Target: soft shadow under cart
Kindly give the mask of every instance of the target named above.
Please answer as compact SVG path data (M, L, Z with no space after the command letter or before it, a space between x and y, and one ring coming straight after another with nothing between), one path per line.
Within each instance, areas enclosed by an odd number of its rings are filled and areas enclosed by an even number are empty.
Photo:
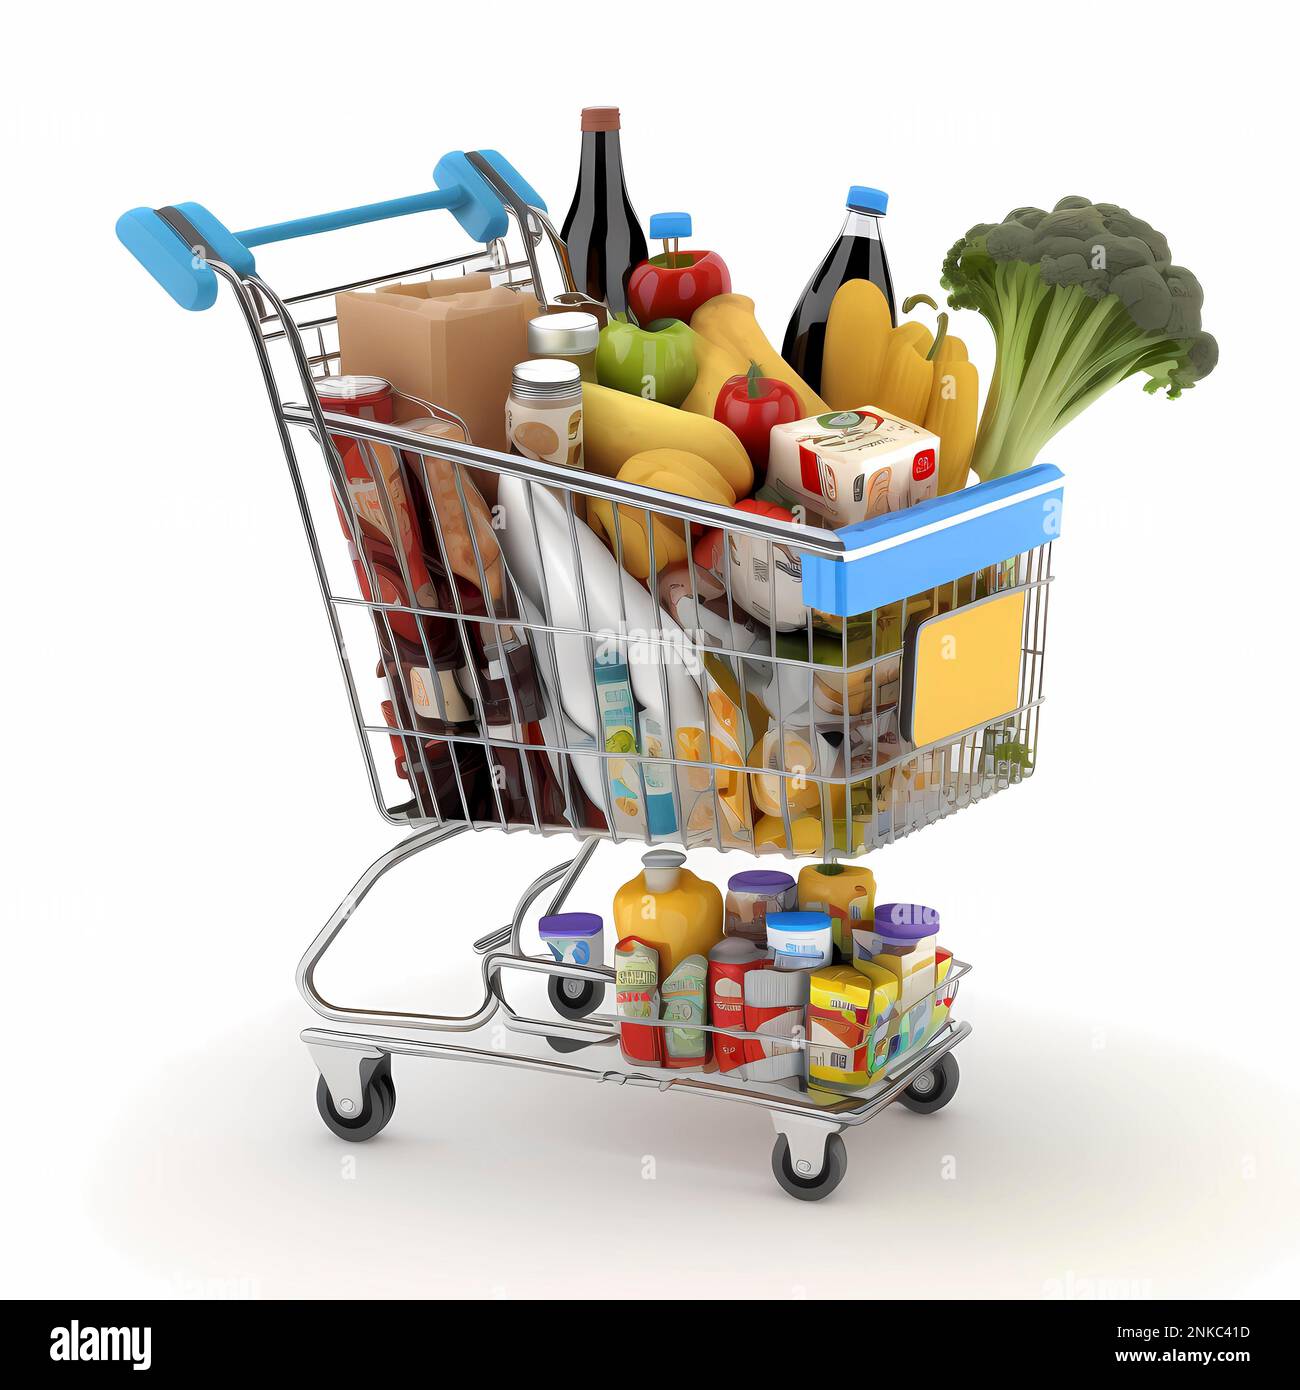
M205 310L224 281L244 316L284 451L377 809L407 836L365 870L309 947L297 971L300 992L326 1025L301 1034L319 1070L318 1109L332 1132L352 1142L376 1136L394 1115L393 1055L448 1058L763 1107L776 1125L773 1170L783 1189L804 1200L827 1196L846 1172L843 1134L896 1102L924 1114L948 1104L959 1081L954 1049L971 1031L951 1010L967 965L957 960L931 998L933 1025L866 1090L838 1090L801 1075L782 1082L737 1081L715 1070L673 1071L627 1063L620 1050L611 968L562 963L524 949L524 927L535 904L558 912L602 839L790 856L853 859L1028 779L1037 755L1052 544L1059 530L1062 478L1048 465L831 533L486 449L416 428L422 420L464 425L438 403L407 399L411 420L390 425L321 406L340 369L335 297L346 291L482 271L547 303L547 277L576 299L566 254L539 197L498 153L448 154L427 193L232 234L200 204L130 211L118 222L119 237L181 306ZM507 923L473 944L481 959L482 1003L465 1016L339 1007L314 982L320 961L378 879L422 851L487 828L577 839L577 852L528 886ZM767 572L797 576L807 613L800 628L754 625L727 589L713 630L679 626L633 581L605 576L584 519L599 506L614 520L614 562L622 561L622 529L632 517L652 548L663 525L693 537L715 528L723 548L743 546ZM399 533L384 472L395 468L431 525L432 559L453 570L434 492L451 486L462 508L473 479L495 491L504 526L504 582L491 583L471 529L478 601L452 583L449 603L414 606L394 600L368 558L361 525L380 511L391 536ZM254 247L439 208L452 212L470 249L414 268L282 298L256 272ZM572 713L595 699L594 666L613 641L638 671L637 698L659 733L631 751L610 751ZM745 748L750 711L758 711L784 751L787 734L813 749L813 765L773 772L780 831L759 845L750 822ZM460 644L478 709L485 679L499 683L506 713L467 727L452 712L431 646L433 625ZM511 1006L507 985L519 973L546 976L552 1016L533 1018ZM549 1049L506 1051L454 1039L496 1019ZM523 690L510 650L527 648L537 688ZM398 545L405 596L418 590ZM658 828L646 813L653 795L665 798ZM692 545L686 546L690 593L698 593ZM392 657L404 644L416 654L406 667ZM484 651L505 657L484 669Z

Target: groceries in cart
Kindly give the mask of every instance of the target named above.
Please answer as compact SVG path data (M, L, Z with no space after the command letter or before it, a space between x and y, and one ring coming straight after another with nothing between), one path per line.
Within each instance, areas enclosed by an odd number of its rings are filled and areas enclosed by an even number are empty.
M504 267L346 290L337 294L338 353L317 382L322 408L421 435L409 448L333 433L347 492L335 497L381 650L381 708L393 738L394 768L414 795L404 816L829 858L861 853L1027 777L1034 767L1048 547L1058 528L1059 481L1051 471L985 497L966 485L1033 464L1025 433L1040 443L1113 380L1140 368L1175 395L1213 367L1213 341L1199 331L1200 289L1151 228L1115 206L1065 198L1052 213L1027 208L966 234L941 267L951 308L977 308L998 327L1000 381L980 422L978 373L939 300L923 292L897 299L882 234L889 196L865 184L850 187L842 231L807 283L777 350L719 252L693 249L690 213L654 213L646 239L627 192L618 108L584 109L578 183L556 248L565 284L553 295L531 249L522 279ZM1054 333L1009 335L998 275L1019 277ZM1051 423L1015 388L1029 378L1061 394ZM503 452L541 470L515 469L451 449L456 442ZM1115 347L1095 362L1058 320ZM925 537L960 526L945 555L930 560ZM678 962L659 961L664 985Z
M875 875L860 863L823 863L806 866L797 881L781 871L744 871L729 878L724 906L718 888L687 870L682 853L658 848L643 855L643 869L614 895L615 1002L621 1048L627 1061L646 1066L731 1073L730 1079L853 1089L867 1087L936 1034L948 1017L952 953L938 945L939 915L932 907L908 903L876 903ZM544 918L542 938L555 952L555 920ZM588 957L596 961L601 947L592 940ZM593 924L595 914L568 914Z
M911 901L878 902L875 876L856 857L1029 777L1036 765L1052 547L1061 527L1062 475L1037 455L1078 414L1131 375L1174 398L1214 370L1218 346L1201 328L1202 289L1154 227L1115 205L1072 196L971 227L932 270L948 297L896 293L883 242L884 192L854 184L842 228L791 312L779 352L764 329L774 306L754 304L717 251L694 249L688 213L655 213L650 248L627 191L617 108L583 111L579 179L560 235L538 193L494 150L444 155L430 188L404 198L232 233L199 204L133 209L117 222L120 239L181 306L204 310L224 279L247 320L276 417L380 810L416 833L366 871L302 961L298 983L320 1015L366 1031L304 1033L321 1073L316 1102L331 1131L353 1141L377 1135L393 1114L392 1052L483 1057L481 1050L374 1035L375 1012L335 1008L312 983L318 961L378 877L420 849L473 827L579 837L578 854L528 888L508 929L482 936L484 1000L473 1015L382 1014L405 1031L475 1029L503 1010L507 1029L547 1037L557 1052L606 1045L593 1066L554 1059L544 1069L607 1080L615 1041L639 1083L744 1098L769 1110L779 1129L772 1171L800 1199L824 1197L845 1173L838 1131L897 1101L924 1114L944 1107L958 1084L954 1048L971 1029L949 1013L966 966L941 945L938 912ZM449 259L282 300L258 273L253 248L438 208L456 220L471 246ZM601 914L560 911L600 836L645 843L644 868L615 895L612 952ZM810 858L797 874L751 868L715 886L689 870L676 844ZM508 968L544 973L559 1022L523 1018L509 1007L501 978ZM947 311L973 310L990 324L996 367L981 411L979 374ZM545 954L525 956L519 928L536 895L554 883L557 894L539 928ZM312 435L329 484L303 478L297 444ZM536 1067L536 1057L499 1052L500 1061ZM336 516L346 540L324 555Z

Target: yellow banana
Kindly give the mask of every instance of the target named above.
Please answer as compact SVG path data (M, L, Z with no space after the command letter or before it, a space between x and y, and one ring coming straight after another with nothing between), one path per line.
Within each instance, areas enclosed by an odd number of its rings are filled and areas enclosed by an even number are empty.
M584 459L587 470L609 477L616 476L627 459L646 450L675 449L701 456L719 471L736 497L747 496L753 484L753 467L740 441L729 428L710 418L592 383L583 382Z
M849 410L868 405L878 405L877 391L892 327L889 303L878 287L868 280L853 279L842 285L834 296L827 321L821 385L827 403L833 410Z
M750 362L727 345L713 342L695 332L694 341L697 372L695 384L681 404L681 409L713 418L717 397L726 381L732 377L746 375Z
M709 299L697 309L691 319L691 327L699 335L742 356L747 367L749 362L758 362L762 375L782 380L795 389L806 417L827 412L827 404L787 364L763 333L756 320L753 300L738 294L725 294Z
M676 449L655 449L645 451L630 458L620 470L618 476L620 480L646 484L653 473L664 471L678 474L685 482L695 485L699 498L730 506L736 502L734 491L716 467L700 456Z
M647 515L653 528L655 573L686 558L685 525L679 520L629 504L619 504L617 522L610 501L591 497L588 503L588 520L598 534L603 533L611 552L621 557L623 568L638 579L646 580L650 572ZM706 460L675 449L649 450L628 460L619 472L619 479L663 491L729 506L735 502L735 494L719 473Z

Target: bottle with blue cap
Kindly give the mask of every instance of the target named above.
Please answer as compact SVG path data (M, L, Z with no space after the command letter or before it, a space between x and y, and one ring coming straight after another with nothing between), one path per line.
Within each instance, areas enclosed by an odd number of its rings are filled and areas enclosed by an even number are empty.
M782 349L782 357L814 391L820 391L827 320L836 291L849 280L864 279L876 284L888 302L892 323L898 323L892 281L881 233L880 219L886 214L888 195L879 189L853 184L846 200L847 215L839 236L817 268L800 297L789 322Z

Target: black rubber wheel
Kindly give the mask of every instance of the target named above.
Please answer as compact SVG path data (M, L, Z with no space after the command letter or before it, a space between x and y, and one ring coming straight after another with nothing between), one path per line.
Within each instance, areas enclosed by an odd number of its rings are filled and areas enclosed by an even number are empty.
M840 1133L832 1133L827 1139L824 1164L820 1174L810 1177L797 1174L791 1161L787 1137L783 1134L778 1136L772 1155L773 1172L779 1185L791 1196L803 1201L818 1201L830 1195L843 1179L847 1170L847 1152Z
M365 1086L361 1113L355 1117L343 1116L336 1110L324 1076L319 1077L316 1095L318 1110L327 1127L338 1137L350 1142L360 1142L371 1139L382 1131L393 1117L396 1101L395 1087L391 1075L389 1056L385 1056L376 1066Z
M574 1039L547 1035L547 1041L553 1050L563 1054L572 1053L590 1045L600 1039L593 1039L589 1041L584 1039Z
M934 1113L948 1104L952 1099L958 1086L960 1073L956 1057L950 1051L931 1069L920 1074L900 1096L899 1101L907 1108L919 1114Z
M583 1019L592 1012L603 999L604 989L594 982L553 975L548 978L548 996L553 1007L561 1016L573 1020Z

